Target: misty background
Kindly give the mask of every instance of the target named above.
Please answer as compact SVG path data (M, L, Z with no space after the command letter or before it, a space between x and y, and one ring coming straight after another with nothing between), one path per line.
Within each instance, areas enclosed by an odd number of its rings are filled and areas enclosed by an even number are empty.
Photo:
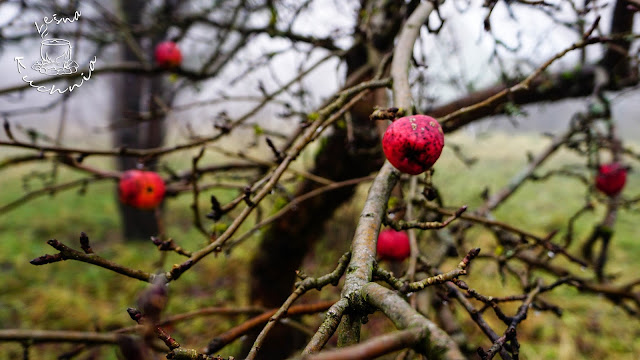
M528 7L508 6L502 1L493 10L492 29L501 42L500 46L483 30L482 22L487 10L481 7L483 1L473 1L468 5L448 0L440 10L445 22L438 37L424 33L415 50L415 57L428 67L412 71L414 81L420 75L428 86L418 96L426 94L428 98L418 98L419 105L442 103L499 81L501 68L504 72L530 71L577 39L575 34L539 10ZM291 47L290 41L261 35L252 39L252 45L242 50L239 57L243 63L232 63L220 76L183 89L177 94L173 106L186 109L171 112L166 119L167 129L166 143L178 142L186 136L188 126L201 136L214 132L213 124L222 110L231 117L241 115L253 102L236 102L232 105L216 104L188 107L194 103L211 101L225 96L262 96L260 86L270 92L295 76L298 71L326 55L327 50L317 49L308 54ZM61 142L77 145L110 144L114 77L119 75L98 73L72 93L63 111L59 94L38 93L35 89L26 89L18 94L0 95L0 113L24 128L32 127L51 135L55 134L65 111L67 115ZM490 117L462 130L473 135L496 131L511 133L537 133L564 129L571 115L585 108L584 102L581 98L523 106L519 115ZM34 22L52 14L36 13L16 14L18 7L10 3L0 4L0 25L13 19L15 33L33 34L17 44L1 44L0 49L0 89L23 84L14 57L21 56L32 80L44 77L29 68L41 53ZM327 1L314 3L294 24L293 29L300 33L322 37L352 28L358 6L354 2ZM336 60L331 60L315 69L303 82L309 90L301 110L311 112L340 87L347 67ZM640 93L633 88L610 95L620 135L628 141L639 137ZM184 55L183 68L194 68L201 60L210 37L205 28L196 27L179 43ZM295 128L295 124L278 116L281 110L269 105L251 120L267 129L276 129L282 132ZM74 47L72 56L84 69L88 65L91 43L69 39ZM579 58L579 51L574 51L552 65L550 71L573 69ZM107 47L97 59L96 69L118 63L117 49ZM248 64L257 63L265 53L279 52L267 67L257 67L252 73L244 74ZM587 60L597 59L602 53L598 47L589 47L586 51ZM251 24L260 26L269 20L263 13L250 17ZM572 20L566 8L555 17L558 22ZM83 18L95 13L90 3L81 7ZM336 43L346 49L350 44L350 36L344 36ZM604 9L600 26L608 26L610 14ZM437 27L440 21L434 13L430 19L430 27ZM56 25L65 29L73 29L77 24ZM294 101L286 94L280 97L285 101ZM233 81L240 74L244 75L240 81Z

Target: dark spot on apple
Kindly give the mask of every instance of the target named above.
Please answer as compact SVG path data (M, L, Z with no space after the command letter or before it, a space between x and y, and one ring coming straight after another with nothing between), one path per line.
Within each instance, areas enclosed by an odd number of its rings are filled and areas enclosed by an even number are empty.
M420 158L423 152L419 149L417 149L412 146L408 146L405 148L404 157L410 162L419 164L421 159Z

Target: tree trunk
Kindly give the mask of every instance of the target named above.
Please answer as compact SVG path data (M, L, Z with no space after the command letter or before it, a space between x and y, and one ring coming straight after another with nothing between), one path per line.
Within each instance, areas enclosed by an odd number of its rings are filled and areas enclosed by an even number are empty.
M149 120L141 121L139 115L144 107L150 110L154 107L153 94L162 92L162 82L160 77L151 78L129 73L118 75L117 83L114 87L115 94L114 99L115 118L113 122L115 129L113 139L115 147L150 148L160 146L164 136L163 132L164 122L163 116L154 116ZM142 210L119 203L119 209L123 231L123 236L128 240L148 240L150 236L157 235L159 230L154 211ZM120 8L126 22L133 28L142 23L142 15L147 2L139 0L121 1ZM139 159L132 157L119 157L117 161L118 169L124 171L137 168ZM122 45L121 54L123 61L140 61L134 51L128 46ZM144 163L145 169L154 169L156 165L155 160ZM138 46L142 49L142 39L134 39Z
M600 63L604 68L608 70L612 78L614 84L618 84L619 80L627 78L630 74L631 67L629 60L629 50L631 45L631 41L627 39L621 39L607 46L607 50ZM633 28L633 21L635 13L627 8L630 3L625 0L618 0L615 5L611 22L611 27L610 34L621 34L630 33Z
M333 216L336 209L354 195L355 186L343 188L306 201L298 206L298 210L289 212L277 220L262 237L262 241L251 266L251 299L252 303L270 308L279 307L291 293L295 278L295 272L300 266L305 255L322 235L325 222ZM368 119L375 106L386 106L386 90L382 89L371 92L355 105L350 112L353 138L348 140L346 129L335 127L316 157L313 174L336 181L365 176L378 169L383 162L377 126ZM371 16L360 18L354 35L358 43L346 54L347 78L363 66L370 64L378 65L383 54L391 49L396 35L402 23L404 10L397 1L362 1L363 8L370 12ZM258 359L284 359L295 349L303 345L303 340L290 327L274 327L260 351ZM294 195L298 196L319 187L315 182L305 180L298 187ZM250 334L244 344L243 354L247 353L259 331ZM373 71L366 76L371 79Z

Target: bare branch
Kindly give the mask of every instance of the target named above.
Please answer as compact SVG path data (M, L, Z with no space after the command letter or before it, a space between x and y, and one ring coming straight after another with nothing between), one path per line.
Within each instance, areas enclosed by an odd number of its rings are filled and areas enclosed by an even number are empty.
M435 324L423 316L414 309L402 298L393 291L386 288L376 283L371 282L365 285L362 289L362 295L364 300L372 306L382 311L394 324L399 329L419 328L428 330L428 335L422 341L418 348L420 352L431 358L434 354L444 350L444 359L466 359L461 353L454 341L441 329Z
M287 299L281 307L269 320L267 324L257 337L246 359L247 360L253 360L257 355L268 333L275 325L288 311L291 305L301 296L308 291L315 288L319 290L330 283L335 286L344 273L352 254L348 252L341 257L338 262L338 265L334 271L321 277L317 278L306 277L296 285L296 289Z
M206 347L203 352L207 354L213 354L248 332L266 323L271 323L274 316L281 309L273 309L255 317L229 330L222 334L215 337ZM283 318L291 316L307 314L312 314L320 312L330 308L336 302L330 301L325 301L317 303L291 306L279 316Z
M59 254L53 255L45 255L31 260L31 264L36 265L44 265L55 261L68 260L75 260L92 264L132 278L147 282L151 282L154 275L143 271L129 268L112 262L92 253L86 254L72 249L55 239L47 240L48 244L60 252ZM55 260L51 258L55 256Z
M303 356L299 359L310 360L350 360L371 359L402 349L412 346L428 335L428 330L419 328L412 328L410 329L398 331L373 338L359 344L334 350L327 351L312 355Z
M303 351L303 354L310 354L318 352L323 348L328 340L335 332L339 325L345 311L349 304L348 300L343 297L330 308L325 315L325 319Z
M50 330L35 330L13 329L0 329L0 342L10 342L8 341L22 342L27 341L35 343L53 343L62 342L88 344L116 344L120 335L113 333L102 333L92 332L72 331Z

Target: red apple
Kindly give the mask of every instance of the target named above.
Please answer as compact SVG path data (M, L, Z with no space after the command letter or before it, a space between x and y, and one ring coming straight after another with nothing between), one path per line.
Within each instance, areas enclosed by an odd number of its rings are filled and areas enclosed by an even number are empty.
M408 235L404 232L391 229L387 229L380 232L377 243L377 253L381 260L387 259L394 261L402 261L410 255L410 244Z
M124 173L119 182L119 198L122 203L141 209L152 209L159 205L164 198L165 190L165 184L162 178L156 173L151 171L133 170L129 170Z
M158 66L166 69L178 67L181 65L182 59L182 55L180 50L175 42L169 41L165 41L158 44L155 49L155 60Z
M417 175L431 168L438 159L442 151L444 144L444 138L443 131L440 125L434 118L424 115L413 115L400 118L394 121L386 130L382 140L383 151L391 164L401 172L413 175Z
M621 192L626 182L626 179L628 168L618 163L601 164L595 179L596 183L596 188L608 196L614 196Z

